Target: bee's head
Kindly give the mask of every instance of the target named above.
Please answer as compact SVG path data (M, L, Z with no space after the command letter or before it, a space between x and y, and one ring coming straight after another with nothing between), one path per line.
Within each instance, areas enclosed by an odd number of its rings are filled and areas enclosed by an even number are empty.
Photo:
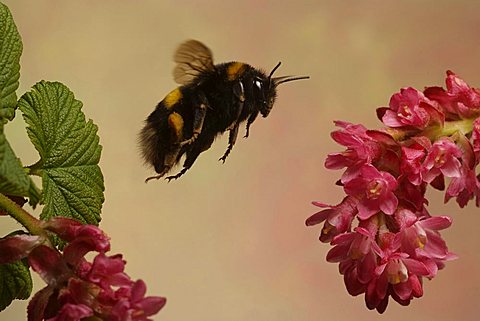
M259 110L263 117L267 117L273 107L275 101L276 95L276 90L278 85L287 82L296 80L307 79L310 77L306 76L285 76L272 78L274 72L280 67L281 63L280 61L272 70L267 78L255 77L253 81L253 85L256 98L260 103Z

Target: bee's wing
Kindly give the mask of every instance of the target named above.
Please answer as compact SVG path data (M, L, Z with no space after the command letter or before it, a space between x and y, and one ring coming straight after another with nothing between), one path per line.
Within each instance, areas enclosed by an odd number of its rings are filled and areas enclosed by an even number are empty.
M184 85L189 83L197 76L203 72L208 71L213 71L214 69L212 53L209 48L200 42L195 40L188 40L179 46L174 55L174 60L177 64L173 72L174 80L178 83Z

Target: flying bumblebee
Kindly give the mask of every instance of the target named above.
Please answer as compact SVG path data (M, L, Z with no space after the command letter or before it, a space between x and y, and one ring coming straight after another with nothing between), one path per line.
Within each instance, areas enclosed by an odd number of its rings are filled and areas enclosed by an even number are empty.
M169 180L179 178L192 166L200 153L209 149L217 136L229 130L228 148L219 160L225 162L236 141L240 124L246 121L246 133L244 137L248 137L250 127L260 113L263 117L267 117L275 102L277 86L286 82L310 78L306 76L297 77L287 76L271 78L281 63L277 64L269 74L254 68L248 64L235 61L214 65L212 53L208 47L196 40L188 40L180 45L174 55L175 66L173 74L175 81L181 85L169 93L156 107L146 120L144 127L140 133L140 146L145 161L153 166L158 175L147 178L146 181L163 177L179 162L182 156L186 155L182 170L177 174L165 178Z

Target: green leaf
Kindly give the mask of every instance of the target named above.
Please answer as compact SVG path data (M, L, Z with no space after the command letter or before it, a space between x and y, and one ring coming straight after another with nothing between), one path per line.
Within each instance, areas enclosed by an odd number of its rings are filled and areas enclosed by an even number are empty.
M17 100L16 91L19 85L20 67L19 61L22 51L22 42L8 7L1 3L0 4L0 121L5 118L11 120L14 118Z
M27 131L29 137L40 155L40 161L31 167L32 172L41 175L43 180L43 192L42 201L45 205L41 215L42 220L56 216L70 217L91 224L98 224L100 220L100 213L104 197L103 193L104 189L103 176L98 165L101 152L101 148L97 134L97 127L91 120L87 121L81 109L83 104L74 98L73 94L63 83L42 81L33 86L31 91L23 95L19 101L19 107L28 126Z
M7 195L11 195L25 197L29 197L30 204L35 207L39 201L40 196L40 192L31 179L27 174L20 161L15 155L3 132L3 123L0 123L0 193Z
M12 120L14 116L17 103L16 91L19 85L20 67L19 61L22 51L22 43L18 32L8 7L0 2L0 193L30 198L30 205L35 206L39 200L39 191L36 187L23 168L21 163L15 155L4 134L3 127L7 119Z
M26 196L29 194L30 180L18 158L15 155L4 135L2 131L0 134L0 192L4 194L20 196Z
M19 299L24 300L29 298L32 290L32 281L28 265L22 260L14 263L6 264L0 264L0 311L4 310L15 299Z

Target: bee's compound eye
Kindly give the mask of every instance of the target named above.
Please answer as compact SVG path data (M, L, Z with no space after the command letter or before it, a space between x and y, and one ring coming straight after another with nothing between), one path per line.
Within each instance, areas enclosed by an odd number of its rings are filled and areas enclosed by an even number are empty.
M262 89L262 85L261 81L257 80L254 81L254 82L257 87L257 88L261 90Z

